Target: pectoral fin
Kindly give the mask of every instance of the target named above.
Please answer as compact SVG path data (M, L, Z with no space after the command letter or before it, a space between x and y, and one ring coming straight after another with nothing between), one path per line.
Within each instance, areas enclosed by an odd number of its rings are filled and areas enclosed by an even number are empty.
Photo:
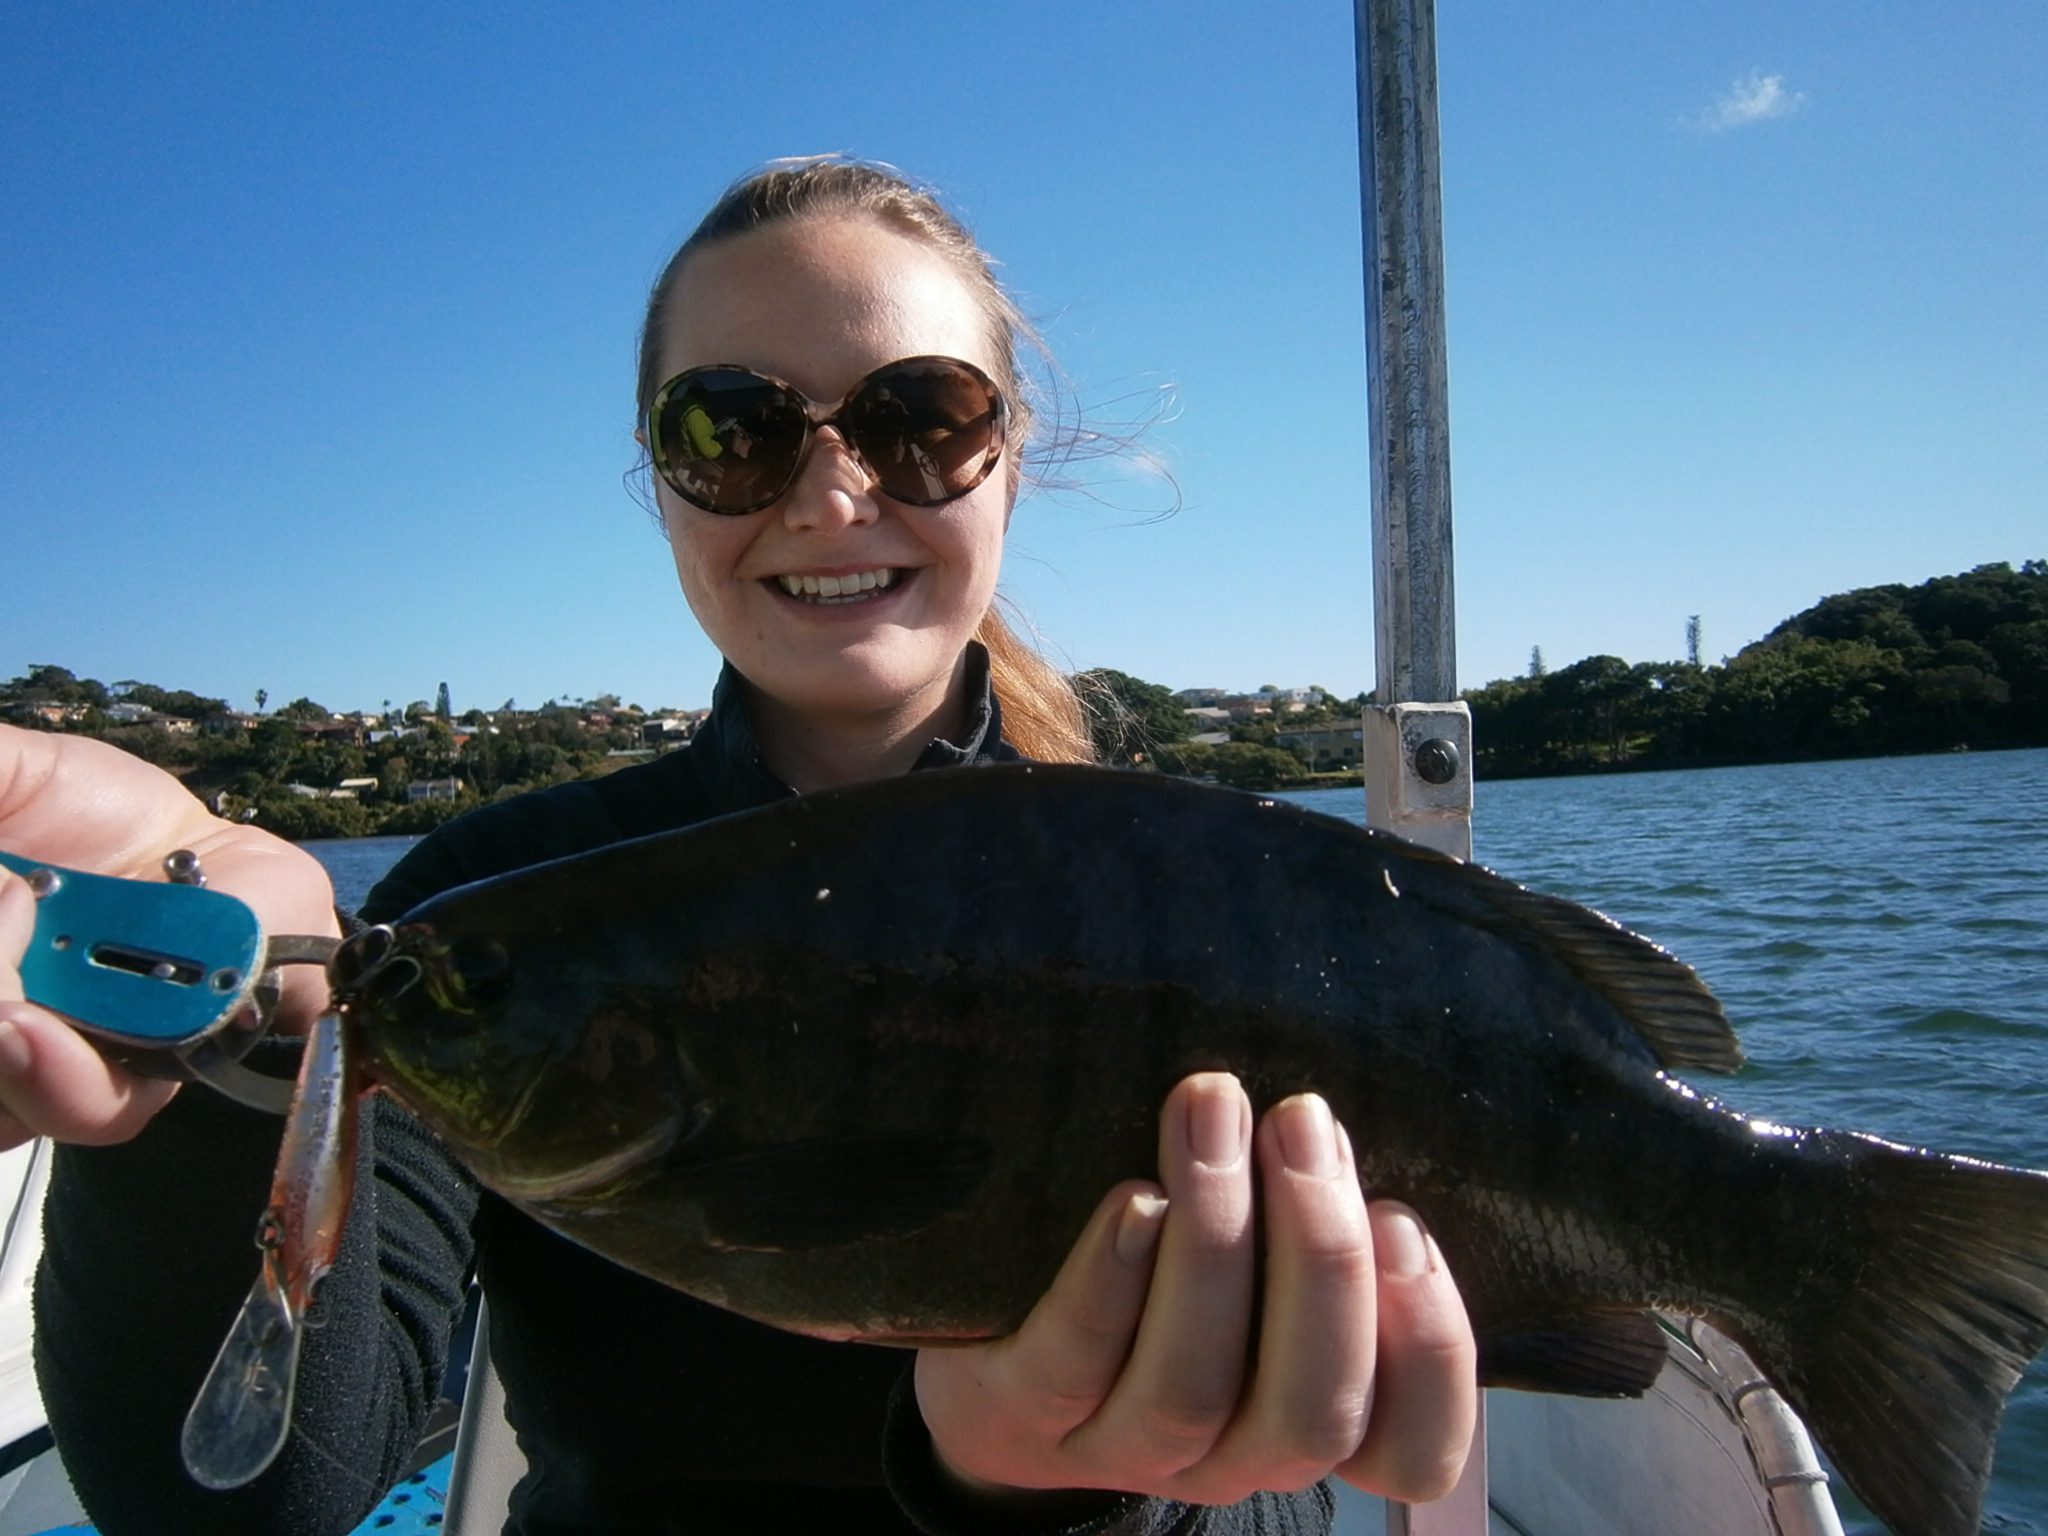
M684 1182L701 1212L708 1239L719 1248L791 1251L906 1235L926 1227L961 1207L985 1178L993 1161L992 1148L978 1140L933 1135L816 1141L728 1156L691 1166Z

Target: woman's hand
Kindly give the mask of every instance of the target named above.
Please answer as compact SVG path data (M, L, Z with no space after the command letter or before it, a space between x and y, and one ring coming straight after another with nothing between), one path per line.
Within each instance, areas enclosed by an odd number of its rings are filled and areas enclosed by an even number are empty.
M215 818L170 775L102 742L0 726L0 848L19 855L94 872L140 879L162 879L162 858L180 847L198 853L210 887L237 896L255 908L267 933L331 934L337 931L329 879L313 857L268 833ZM136 1134L176 1090L174 1085L138 1076L112 1064L61 1019L24 1001L18 968L34 927L34 899L23 881L0 870L0 1146L12 1146L39 1134L91 1144L123 1140ZM288 967L282 1011L286 1022L310 1020L325 1003L325 983L316 967Z
M917 1396L941 1469L967 1490L994 1498L1021 1489L1113 1488L1204 1504L1232 1504L1260 1490L1296 1491L1333 1474L1369 1491L1420 1503L1454 1486L1471 1443L1477 1400L1475 1346L1462 1303L1437 1248L1407 1206L1363 1199L1348 1137L1320 1098L1306 1094L1273 1107L1253 1133L1251 1106L1234 1077L1207 1073L1184 1080L1166 1100L1159 1163L1164 1187L1122 1185L1102 1204L1051 1288L1014 1337L969 1350L925 1349L916 1363Z

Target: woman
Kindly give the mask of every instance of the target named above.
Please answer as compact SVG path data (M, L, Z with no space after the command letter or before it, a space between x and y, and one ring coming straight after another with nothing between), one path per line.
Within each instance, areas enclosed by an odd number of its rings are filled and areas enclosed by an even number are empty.
M1360 1196L1347 1135L1313 1095L1274 1106L1257 1125L1236 1081L1210 1073L1180 1083L1162 1108L1158 1181L1113 1189L1018 1335L983 1347L903 1353L777 1334L612 1267L476 1190L404 1113L379 1098L365 1119L366 1168L341 1262L324 1285L287 1450L254 1485L222 1496L193 1489L176 1464L177 1425L249 1281L249 1215L262 1207L276 1125L206 1092L169 1093L109 1066L60 1023L19 1001L0 1005L0 1130L62 1140L38 1293L40 1366L58 1439L87 1505L106 1530L344 1530L404 1462L435 1389L471 1257L492 1300L493 1347L531 1471L515 1498L513 1528L524 1532L832 1529L1214 1531L1327 1528L1329 1474L1406 1499L1442 1493L1465 1456L1475 1404L1473 1344L1454 1286L1412 1211ZM1064 682L1014 641L990 607L1031 423L1016 352L1025 326L968 235L928 196L886 170L832 159L781 165L735 186L656 283L642 336L638 400L661 519L691 608L727 660L709 723L689 748L633 770L487 807L421 842L372 894L362 915L379 922L451 884L835 784L1016 757L1084 758L1084 719ZM196 848L217 886L253 902L273 931L332 931L325 876L298 850L212 818L155 771L89 744L9 732L0 737L0 845L59 862L137 875L176 845ZM8 996L33 912L18 880L0 887L0 990ZM321 999L297 976L289 1015L303 1023Z

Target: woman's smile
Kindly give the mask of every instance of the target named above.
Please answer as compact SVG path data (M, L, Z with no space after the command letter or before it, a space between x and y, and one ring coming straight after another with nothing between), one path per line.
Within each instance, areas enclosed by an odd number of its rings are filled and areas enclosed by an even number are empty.
M906 573L890 566L843 571L777 575L771 581L781 592L808 605L844 605L871 602L894 589Z

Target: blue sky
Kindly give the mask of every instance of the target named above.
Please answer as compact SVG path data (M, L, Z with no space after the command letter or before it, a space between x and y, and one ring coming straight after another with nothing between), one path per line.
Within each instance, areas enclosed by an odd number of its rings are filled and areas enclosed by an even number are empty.
M0 678L42 662L273 705L303 693L342 710L427 697L445 679L459 708L613 692L648 706L704 704L718 663L681 603L665 548L621 479L632 462L632 349L645 287L723 184L771 155L833 149L890 160L937 184L995 254L1088 403L1176 393L1176 414L1147 439L1179 478L1182 510L1152 521L1166 493L1134 472L1019 508L1004 583L1060 659L1181 687L1319 683L1349 694L1373 682L1352 12L1346 3L909 3L850 12L840 4L140 5L15 0L0 13L0 515L8 578L0 609ZM1682 656L1686 617L1700 614L1710 661L1830 591L2048 555L2048 314L2039 267L2048 243L2048 7L1997 0L1931 13L1902 3L1474 3L1439 14L1461 677L1467 686L1604 651L1635 661Z

